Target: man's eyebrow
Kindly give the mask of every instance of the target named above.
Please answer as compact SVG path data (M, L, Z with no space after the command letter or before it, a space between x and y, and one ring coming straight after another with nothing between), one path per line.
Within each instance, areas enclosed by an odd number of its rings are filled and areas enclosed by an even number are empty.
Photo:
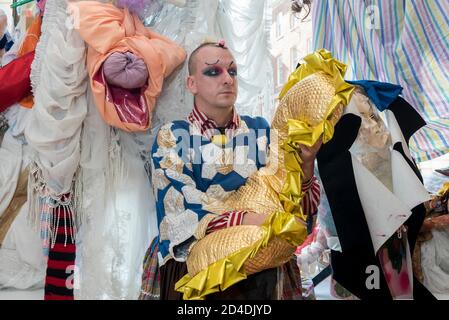
M217 61L213 63L211 63L205 62L206 65L215 65L219 63L220 59L217 59Z
M228 67L228 68L232 66L234 63L234 61L231 61L231 62Z

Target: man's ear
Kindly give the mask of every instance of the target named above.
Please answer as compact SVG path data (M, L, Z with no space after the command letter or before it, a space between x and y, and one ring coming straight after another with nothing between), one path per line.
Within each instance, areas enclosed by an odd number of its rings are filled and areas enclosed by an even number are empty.
M190 74L187 78L186 82L188 90L193 94L195 95L197 92L197 88L196 84L195 77L191 75Z

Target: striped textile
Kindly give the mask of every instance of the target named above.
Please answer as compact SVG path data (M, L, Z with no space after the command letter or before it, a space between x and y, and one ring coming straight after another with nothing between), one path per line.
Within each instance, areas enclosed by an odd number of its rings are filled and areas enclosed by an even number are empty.
M240 225L242 224L244 215L247 211L231 211L219 215L210 222L209 223L206 232L206 234L208 234L221 229L230 227Z
M215 121L199 110L196 105L195 105L191 112L188 116L189 121L199 129L202 135L203 135L209 139L211 139L215 132L218 127ZM233 130L240 128L240 118L238 114L234 108L233 112L233 116L231 120L225 127L226 130L225 133L227 137L232 137L233 134Z
M304 214L309 216L317 213L320 200L320 185L318 182L316 177L312 177L309 181L302 184L302 192L305 193L301 203Z
M332 52L335 57L348 65L346 80L374 80L399 84L404 88L403 97L410 102L429 124L414 136L410 142L410 148L417 161L425 161L449 152L449 1L427 0L315 0L313 7L313 45L315 49L325 48Z
M48 256L45 283L45 300L74 300L73 284L76 249L75 244L70 241L67 241L67 235L73 233L75 230L69 230L73 227L70 224L71 215L60 207L57 207L55 214L59 214L59 220L57 226L57 234L55 244L54 246L50 246Z

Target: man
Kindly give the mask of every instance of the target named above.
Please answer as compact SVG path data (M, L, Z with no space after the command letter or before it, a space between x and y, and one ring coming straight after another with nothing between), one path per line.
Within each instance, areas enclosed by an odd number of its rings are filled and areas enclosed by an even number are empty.
M260 225L267 219L267 214L244 211L225 212L219 215L211 213L205 208L207 203L213 199L224 197L241 187L250 175L265 165L267 146L261 141L269 141L269 125L265 119L259 117L239 116L234 106L238 93L237 64L223 40L218 43L204 43L192 52L188 62L189 74L187 81L187 87L194 96L194 104L193 109L186 119L164 125L159 132L152 150L153 167L152 175L159 226L159 238L151 245L146 258L141 298L157 298L159 294L158 271L160 276L160 299L181 299L182 294L174 290L175 283L187 273L186 260L191 245L206 235L217 230L237 225ZM299 281L299 273L286 268L291 285L280 294L276 292L278 280L278 269L269 269L256 274L222 292L209 295L207 299L255 299L298 298L301 293L297 285ZM303 168L306 183L302 187L306 195L303 206L307 214L315 213L318 201L319 189L313 176L313 162L319 145L312 148L302 147ZM158 259L159 270L155 265L157 253Z

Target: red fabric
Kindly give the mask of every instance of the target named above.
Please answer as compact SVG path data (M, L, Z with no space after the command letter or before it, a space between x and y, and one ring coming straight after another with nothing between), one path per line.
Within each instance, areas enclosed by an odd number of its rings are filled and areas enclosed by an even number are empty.
M54 248L50 247L49 252L45 282L45 287L44 291L45 295L45 300L74 300L73 292L76 252L76 245L71 242L70 231L71 215L65 210L58 206L57 212L53 213L58 215L57 222L56 238Z
M59 287L65 287L66 285L67 279L63 279L55 277L47 276L45 282L46 280L46 284L47 284Z
M320 186L318 182L316 177L312 177L312 179L302 184L302 192L304 193L304 197L302 200L301 204L305 215L316 215L320 200Z
M71 253L75 252L75 250L74 245L65 245L62 243L56 243L52 249L50 249L54 252L63 253ZM61 230L58 230L58 234L65 234L62 232L59 231Z
M69 260L68 261L56 260L49 259L47 265L47 267L52 269L67 270L68 267L74 265L74 262ZM71 246L74 248L70 251L72 252L75 252L74 247L74 245L68 245L66 246Z
M45 294L44 299L45 300L74 300L74 296L57 295L55 294Z
M243 217L246 212L247 211L231 211L222 214L218 216L211 221L209 223L206 232L206 234L225 228L226 228L234 226L241 225L243 221Z
M31 94L31 84L30 79L31 65L34 59L35 52L33 51L16 59L0 69L0 112L4 111L13 104L18 102L30 94Z

